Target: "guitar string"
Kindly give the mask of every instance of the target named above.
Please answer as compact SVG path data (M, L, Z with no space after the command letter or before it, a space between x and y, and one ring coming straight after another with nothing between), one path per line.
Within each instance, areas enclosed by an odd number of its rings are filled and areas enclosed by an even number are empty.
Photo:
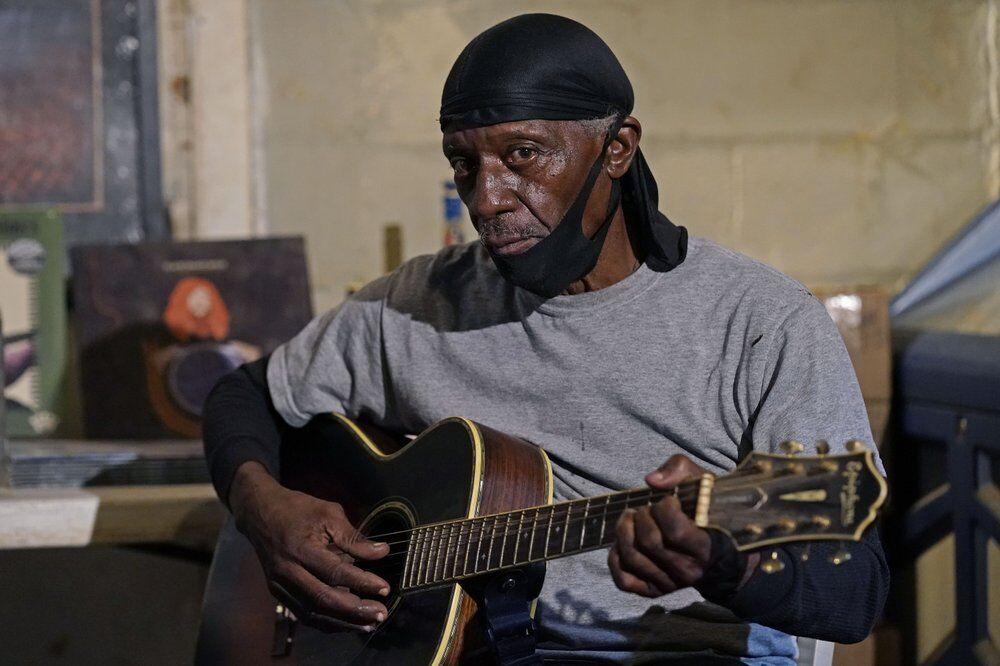
M656 490L651 488L631 490L595 497L569 501L556 504L547 504L509 511L489 516L478 516L471 518L457 518L453 520L410 528L371 536L365 535L366 540L375 541L399 534L411 534L420 530L426 530L447 525L455 525L461 523L471 523L489 518L515 514L519 511L531 511L549 508L557 509L562 506L569 506L566 512L570 513L576 508L571 505L575 502L583 502L587 499L594 500L603 497L619 497L603 505L592 504L593 509L632 501L628 496L638 493L660 494L661 498L671 494L672 490ZM718 484L718 478L713 490L713 494L720 490L728 492L758 487L754 482L747 483L747 479L752 477L777 478L772 474L758 474L723 477L729 479L730 483ZM693 496L697 496L699 489L686 482L684 483L689 486L683 490L683 495L679 494L673 495L683 502ZM399 541L388 542L389 547L409 542L409 538ZM548 515L537 515L534 521L540 521L548 520ZM737 480L741 483L731 483Z
M469 524L470 529L466 530L462 529L458 533L442 531L440 533L423 535L422 545L431 544L439 547L445 543L446 554L456 553L458 548L467 545L471 545L514 535L530 533L535 534L539 524L547 522L549 517L545 516L529 522L522 521L520 528L516 523L505 524L501 532L494 531L497 524L489 526L484 523L478 524ZM599 512L593 515L585 513L574 516L571 510L566 519L559 517L556 527L565 531L570 526L584 521L598 519L606 520L607 514L602 506L598 506ZM371 562L381 562L393 557L408 556L410 552L399 550ZM459 539L454 550L448 544L457 537ZM640 506L647 503L653 499L652 495L635 506ZM473 536L477 537L461 541L462 536ZM408 541L398 541L394 545L409 543ZM551 533L546 532L546 539L551 539ZM637 497L632 501L638 501ZM623 510L631 507L626 506Z
M712 492L719 490L724 486L736 485L736 490L745 487L754 487L754 483L747 483L748 479L759 477L766 479L774 475L767 472L746 474L735 472L723 477L716 477ZM407 534L423 529L484 518L480 517L455 519L375 535L362 535L369 540L376 541L400 534ZM554 504L526 507L520 511L549 508L563 506L577 502L582 502L587 499L598 500L604 497L611 497L642 492L662 492L669 495L673 490L660 491L653 489L633 489L590 498L583 498ZM699 491L700 479L696 479L682 482L674 489L680 491L674 494L679 497L681 492L690 493ZM406 541L390 543L391 546ZM732 487L726 487L725 490L732 491ZM517 510L504 513L516 513Z
M439 550L426 560L422 559L415 564L422 567L430 566L432 574L441 566L443 572L457 569L457 560L449 568L449 560L459 555L460 551L464 547L467 559L471 546L480 542L493 541L526 530L514 530L498 534L485 535L486 527L480 530L479 539L471 539L466 542L457 541L452 549L450 544L455 535L439 534L423 542L423 544L433 543L439 547L444 544L444 551ZM494 566L490 566L490 560L486 561L486 568L481 571L474 560L472 573L467 571L467 560L463 564L462 574L452 574L439 579L435 576L418 584L406 586L410 589L430 584L438 584L456 578L460 578L502 569L527 563L517 560L518 551L511 552L512 560L509 564L502 564L506 553L502 548L499 562ZM567 550L564 543L558 552L549 553L549 541L553 536L546 531L545 540L544 557L531 558L532 562L572 554L586 550L610 546L611 542L600 541L585 546L585 533L581 531L580 544ZM394 561L391 569L380 573L402 577L406 571L406 560L400 563ZM410 555L409 551L397 551L372 562L384 562L390 558ZM565 522L565 526L593 518L588 516L580 516Z
M439 534L428 534L421 544L430 544L438 547L438 551L434 553L434 571L441 562L441 557L445 558L444 564L447 564L447 559L458 554L460 548L465 545L467 555L471 545L488 540L493 541L498 538L503 537L505 538L511 535L528 533L532 534L532 545L534 542L534 536L537 523L547 521L554 513L553 511L551 515L539 516L525 524L522 519L516 524L512 524L508 519L508 523L504 527L504 531L500 533L493 532L496 527L496 522L490 527L491 533L488 537L485 535L487 528L484 522L478 526L479 535L477 539L469 539L464 545L461 539L462 536L467 535L471 536L477 527L473 522L476 519L467 519L471 529L467 531L460 530L456 536L450 529L447 531L442 530ZM641 496L635 497L627 497L628 494L633 494L637 491L632 491L621 499L606 503L604 506L598 505L592 507L603 512L600 516L602 520L606 520L607 516L607 507L613 504L620 504L624 501L627 505L629 501L641 501L637 506L651 502L659 495L664 496L671 491L661 491L650 489L643 492L649 496L640 500ZM560 523L559 528L565 525L564 534L567 533L570 524L597 518L597 515L593 516L589 515L589 510L592 505L585 505L583 513L576 517L570 518L576 506L569 505L566 515L566 520L560 519ZM380 558L380 560L396 556L409 556L409 552L398 551L395 553L391 553L384 558ZM752 487L756 487L755 484L748 484L744 482L743 484L736 484L737 489ZM548 549L548 540L551 539L551 534L546 532L546 552ZM581 530L581 545L576 550L583 547L582 544L586 534ZM451 541L457 537L454 549L451 546ZM516 561L517 555L517 549L511 555ZM518 511L516 511L499 515L512 515ZM439 550L442 545L444 545L444 551ZM732 492L733 488L728 488L727 491ZM396 542L399 543L407 543L407 541ZM441 582L436 579L431 582ZM828 472L825 474L831 474L834 472ZM690 499L689 493L686 499ZM514 563L506 566L512 566L516 563ZM522 511L533 510L531 509L526 509ZM501 562L502 558L503 553L501 553ZM473 573L479 573L477 570ZM625 509L630 508L626 506Z
M561 507L567 507L566 512L561 515L572 514L577 508L573 502L581 502L585 500L574 500L570 502L515 510L493 515L461 519L440 523L419 526L410 529L370 536L364 535L367 540L377 541L388 536L403 534L411 534L420 531L428 532L432 529L444 526L468 525L475 529L477 523L482 523L489 518L496 518L531 511L540 511L546 509L552 509L551 514L555 515ZM585 508L588 513L591 509L600 510L632 501L638 501L641 496L630 497L624 496L601 504L592 504ZM649 491L641 491L649 496L641 500L644 504L655 495L660 499L669 495L672 491ZM697 497L697 491L686 491L684 495L676 495L681 503ZM543 516L536 513L536 517L530 520L535 523L548 521L549 513ZM409 543L410 539L404 539L386 543L391 546ZM522 522L523 529L529 527L531 523ZM517 530L512 530L506 534L514 534ZM630 495L639 491L628 491Z

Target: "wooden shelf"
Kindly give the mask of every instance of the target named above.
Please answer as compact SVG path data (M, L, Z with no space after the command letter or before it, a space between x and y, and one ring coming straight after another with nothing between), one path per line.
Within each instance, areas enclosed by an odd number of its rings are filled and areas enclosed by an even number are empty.
M227 513L209 484L185 485L114 486L71 489L0 489L0 549L151 543L168 543L210 551Z

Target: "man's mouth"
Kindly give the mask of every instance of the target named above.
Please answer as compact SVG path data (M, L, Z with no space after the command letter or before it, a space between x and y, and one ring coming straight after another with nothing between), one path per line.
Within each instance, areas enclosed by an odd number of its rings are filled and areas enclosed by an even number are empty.
M493 237L483 241L491 253L500 256L505 256L516 255L526 251L532 247L541 239L537 237Z

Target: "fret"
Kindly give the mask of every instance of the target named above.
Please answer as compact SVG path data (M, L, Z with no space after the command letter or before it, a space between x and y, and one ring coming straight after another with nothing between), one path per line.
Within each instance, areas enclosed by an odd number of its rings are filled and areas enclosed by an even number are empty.
M603 544L602 537L602 532L604 525L604 516L600 509L600 502L607 502L607 497L603 498L596 498L590 501L587 514L584 522L586 534L581 543L581 549L590 549Z
M498 566L498 568L502 568L503 566L508 538L510 532L511 514L507 512L506 519L503 529L503 537L501 543Z
M478 532L476 540L477 545L474 563L473 573L478 573L480 570L480 565L482 561L481 554L483 545L485 529L485 525L487 518L484 518L477 521L478 527Z
M513 512L508 514L508 518L505 530L505 536L506 542L503 550L506 566L516 564L517 560L517 545L519 537L520 522L524 512L517 513L517 520L515 520L515 513Z
M468 561L469 559L474 522L472 521L464 521L466 527L465 536L465 550L462 567L462 571L460 575L465 576L468 570Z
M585 500L582 514L580 518L581 529L578 549L583 549L586 535L587 523L589 517L590 497Z
M533 550L536 533L540 522L539 517L541 508L536 508L534 511L534 517L529 521L530 529L530 537L526 561L530 562L532 558L532 554Z
M608 508L611 502L613 495L609 495L605 497L605 502L602 516L599 543L605 543L604 538L608 520L607 521L608 513Z
M430 571L433 559L434 543L434 537L435 527L431 527L427 529L425 536L425 545L423 558L424 564L420 584L427 584L430 580Z
M441 551L441 542L443 526L439 525L433 528L432 533L432 545L429 566L429 572L427 582L432 583L437 581L437 570L440 559Z
M531 544L534 534L534 516L537 516L537 510L522 510L518 523L517 541L515 545L514 558L514 563L521 563L531 561Z
M414 585L420 585L423 581L426 575L427 555L427 550L429 546L428 538L428 529L422 527L421 530L418 544L419 552Z
M455 534L455 542L454 549L450 551L452 560L451 572L450 577L454 578L458 576L459 552L461 545L461 541L463 533L462 528L462 522L453 523L453 530Z
M543 556L547 558L549 553L549 542L551 538L551 531L553 522L553 518L555 513L555 506L551 506L550 509L547 527L546 530L546 535L545 546Z
M499 567L499 563L502 558L502 549L495 548L496 544L497 530L498 526L502 519L502 516L495 516L493 520L491 527L489 539L489 548L487 560L487 570L493 570ZM496 552L496 558L493 557Z
M550 518L551 529L550 540L547 549L547 556L560 555L564 552L565 532L565 528L569 515L571 505L568 503L553 506L553 514Z
M451 546L454 535L454 527L456 524L452 523L447 525L443 526L443 531L447 532L447 537L444 543L445 543L444 552L440 558L441 562L441 573L440 580L444 580L447 576L447 572L449 560L452 556Z
M408 583L408 577L410 573L415 545L416 531L410 533L410 537L408 541L403 573L401 579L401 586L406 587Z
M566 545L570 522L570 518L572 513L573 503L571 502L566 504L566 512L565 523L562 530L562 539L560 553L566 553Z
M516 529L515 539L512 553L511 564L516 564L518 561L518 549L520 542L521 532L524 515L523 509L519 514Z

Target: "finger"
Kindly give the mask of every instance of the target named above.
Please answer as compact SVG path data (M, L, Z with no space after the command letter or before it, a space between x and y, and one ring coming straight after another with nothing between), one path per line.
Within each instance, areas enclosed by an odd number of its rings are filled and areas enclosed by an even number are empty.
M679 587L688 587L698 582L702 578L704 567L699 562L689 555L672 548L670 544L664 543L663 535L656 520L652 516L651 511L647 509L638 511L635 518L636 544L637 549L648 558L661 570L666 573L670 580Z
M351 528L340 530L332 530L328 533L331 540L338 548L358 559L369 560L380 559L389 553L390 549L387 543L369 540L358 530Z
M668 459L661 467L646 476L646 483L655 489L670 489L686 479L697 477L707 472L686 456L681 454L676 454Z
M636 537L635 511L631 511L632 515L629 520L620 520L617 532L616 549L619 555L619 562L622 570L661 590L661 594L675 590L677 586L664 571L635 547Z
M683 511L677 498L668 496L651 507L650 512L651 518L656 522L662 538L663 545L670 550L679 551L694 558L702 564L707 564L710 556L711 540L708 534L694 523Z
M373 624L365 625L359 625L353 624L318 614L309 610L280 584L272 580L268 580L268 587L273 596L287 607L292 613L294 619L314 628L328 633L348 629L370 632L377 626Z
M306 613L314 613L360 626L376 624L384 620L387 614L387 609L382 603L372 600L364 600L345 588L326 585L299 565L287 563L274 572L274 582L284 588L295 603L292 607L295 613L296 606Z
M617 588L623 591L638 594L645 597L652 598L662 596L664 593L653 586L625 571L621 567L620 556L616 548L612 548L609 553L608 565Z
M330 586L345 586L356 594L371 597L389 595L389 585L385 580L352 564L339 554L324 548L309 544L303 546L296 554L302 566L316 578Z

